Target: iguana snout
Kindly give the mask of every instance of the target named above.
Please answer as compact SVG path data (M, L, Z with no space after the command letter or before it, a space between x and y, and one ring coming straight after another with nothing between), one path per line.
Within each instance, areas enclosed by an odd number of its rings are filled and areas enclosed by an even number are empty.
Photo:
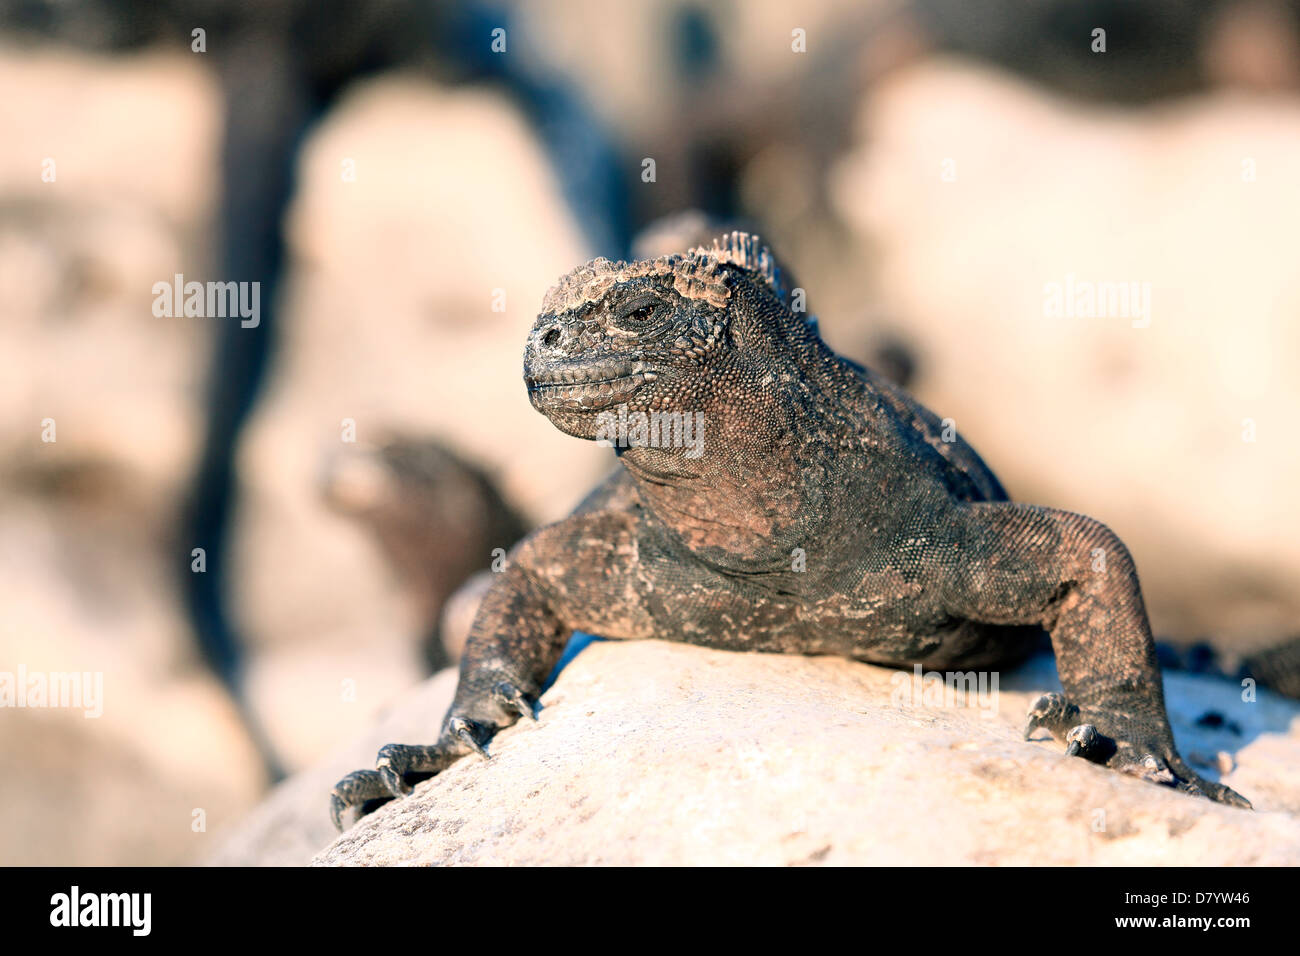
M725 348L723 331L726 313L725 308L680 293L674 272L651 272L652 263L616 264L598 260L564 278L549 295L527 341L524 359L524 376L531 403L566 434L595 439L602 413L626 404L628 411L654 411L682 405L687 381L700 382L699 371Z

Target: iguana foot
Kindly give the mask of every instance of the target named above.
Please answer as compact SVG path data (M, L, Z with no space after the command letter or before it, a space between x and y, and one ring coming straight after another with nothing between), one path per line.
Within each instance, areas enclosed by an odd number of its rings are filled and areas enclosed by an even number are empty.
M372 770L358 770L340 780L333 789L330 796L330 817L337 830L343 830L345 816L354 807L358 812L347 821L348 827L358 819L394 798L379 774Z
M1250 802L1226 786L1203 779L1190 769L1174 748L1171 732L1165 727L1148 727L1147 723L1128 715L1112 713L1093 707L1080 707L1059 693L1048 693L1038 697L1029 708L1025 739L1029 740L1035 729L1046 729L1057 739L1067 743L1066 755L1081 757L1115 770L1137 776L1149 782L1174 787L1181 791L1244 809L1253 809Z
M489 690L466 703L454 706L445 720L439 741L432 745L387 744L378 751L375 770L358 770L340 780L331 791L330 816L336 828L343 830L346 816L349 824L395 798L409 795L416 784L444 770L461 757L473 752L486 760L489 756L484 746L498 731L525 716L536 721L533 700L510 681L497 681Z
M431 746L395 744L384 745L378 752L375 770L360 770L346 776L336 784L331 793L330 816L336 828L342 830L344 817L349 808L357 808L356 820L395 798L409 795L416 784L435 775L470 751L487 756L476 736L483 732L464 718L452 718L447 721L440 742Z

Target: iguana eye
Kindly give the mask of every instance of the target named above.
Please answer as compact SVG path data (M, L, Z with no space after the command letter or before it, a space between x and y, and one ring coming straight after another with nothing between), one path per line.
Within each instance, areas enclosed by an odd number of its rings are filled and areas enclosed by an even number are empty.
M653 297L640 297L628 303L620 313L620 321L633 324L638 324L646 322L653 318L658 309L658 300Z

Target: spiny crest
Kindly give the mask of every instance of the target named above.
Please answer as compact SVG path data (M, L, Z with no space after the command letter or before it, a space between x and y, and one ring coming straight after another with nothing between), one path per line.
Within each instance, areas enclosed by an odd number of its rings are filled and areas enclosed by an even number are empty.
M711 248L698 247L692 251L692 255L708 256L720 263L733 265L758 274L768 285L776 296L788 309L791 305L790 292L786 285L783 272L776 258L758 236L737 231L733 231L714 240Z
M613 286L633 278L672 275L675 289L683 297L705 301L717 308L725 308L730 298L732 275L721 266L730 265L759 276L787 309L792 307L791 292L786 283L784 272L776 258L757 236L734 230L714 240L711 247L696 247L684 255L675 254L631 263L598 258L568 273L544 297L541 311L550 313L563 312L599 302ZM806 315L805 320L815 329L815 318Z
M794 311L792 290L788 282L788 273L767 246L762 244L758 236L736 231L715 239L711 249L697 248L692 253L707 255L722 263L735 265L757 274L763 279L780 302L790 311ZM819 324L816 316L802 310L804 323L814 334L819 335Z

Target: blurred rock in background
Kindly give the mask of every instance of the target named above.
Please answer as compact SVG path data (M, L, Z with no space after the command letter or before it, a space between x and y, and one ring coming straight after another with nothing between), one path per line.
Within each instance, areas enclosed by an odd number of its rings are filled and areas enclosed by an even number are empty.
M117 60L51 53L10 53L0 58L0 88L26 93L0 99L0 124L9 139L0 154L0 576L0 671L102 673L102 717L86 718L82 709L5 708L0 714L5 771L0 777L0 858L11 864L175 863L202 852L206 835L194 826L216 827L243 811L266 783L231 702L197 655L173 582L191 560L189 546L175 539L175 524L196 444L197 377L206 359L206 333L197 322L154 317L152 284L202 261L214 170L215 108L212 88L194 64L172 56Z

